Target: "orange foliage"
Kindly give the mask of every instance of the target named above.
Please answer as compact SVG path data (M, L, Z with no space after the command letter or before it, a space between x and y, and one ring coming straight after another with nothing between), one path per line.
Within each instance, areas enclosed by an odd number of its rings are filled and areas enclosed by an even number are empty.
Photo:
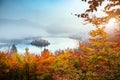
M26 49L26 51L24 55L22 55L15 53L11 55L10 53L0 52L0 80L112 80L120 80L120 46L117 44L120 44L116 41L111 42L107 40L107 35L104 31L104 29L97 28L97 30L94 30L90 32L91 37L90 40L89 44L81 44L78 49L71 49L60 51L58 51L52 54L49 50L45 49L44 50L40 55L31 54L28 50L30 49Z

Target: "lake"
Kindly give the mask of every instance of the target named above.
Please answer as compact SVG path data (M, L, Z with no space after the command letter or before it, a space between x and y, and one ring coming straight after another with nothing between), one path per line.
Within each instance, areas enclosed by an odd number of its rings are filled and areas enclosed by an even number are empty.
M51 50L50 51L54 53L56 50L64 50L68 48L71 49L73 49L77 47L78 41L74 39L67 38L55 37L57 38L53 37L44 37L41 39L48 40L50 43L50 45L44 48ZM25 53L25 48L29 48L29 52L37 54L41 53L41 48L35 47L37 46L32 46L29 42L29 44L22 43L18 43L16 46L19 54L20 52L21 54ZM6 51L10 48L8 46L6 47L2 47L1 46L0 51ZM42 50L44 49L43 47Z

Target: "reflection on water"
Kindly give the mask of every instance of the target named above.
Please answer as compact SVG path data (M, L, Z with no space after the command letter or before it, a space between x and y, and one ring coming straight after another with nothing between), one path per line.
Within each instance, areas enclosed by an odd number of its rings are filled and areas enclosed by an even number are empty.
M50 45L46 47L44 47L48 49L52 52L53 52L57 50L63 50L68 48L73 49L71 48L76 48L77 46L77 41L73 39L67 38L52 38L48 37L48 39L46 36L45 38L41 38L47 40L50 42ZM17 44L16 46L18 50L18 53L24 53L25 51L26 46L28 49L29 47L29 51L32 53L40 53L41 52L41 48L39 48L35 46L29 45L31 44L27 44L19 43L21 44ZM9 49L6 47L4 47L0 49L0 50L4 50L2 51Z

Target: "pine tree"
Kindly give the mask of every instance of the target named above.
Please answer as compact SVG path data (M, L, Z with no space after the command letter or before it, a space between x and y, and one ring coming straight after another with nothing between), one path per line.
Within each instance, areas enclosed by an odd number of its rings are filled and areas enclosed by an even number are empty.
M13 44L10 51L12 53L17 53L17 49L15 45L16 44Z

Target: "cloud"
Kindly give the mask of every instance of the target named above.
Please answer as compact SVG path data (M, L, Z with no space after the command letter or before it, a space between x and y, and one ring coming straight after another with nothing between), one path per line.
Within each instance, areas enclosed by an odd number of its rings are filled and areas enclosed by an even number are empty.
M49 33L54 35L67 33L68 35L71 31L69 27L70 26L67 26L63 24L52 24L54 25L50 25L46 27L46 31Z
M28 20L23 19L17 20L4 19L0 19L0 26L1 24L0 29L0 38L20 38L34 36L44 36L48 35L48 33L42 29L41 25L36 24Z
M80 10L80 12L84 9L80 9L81 6L84 7L84 4L78 2L81 2L78 0L4 0L4 4L1 8L0 6L0 18L4 18L2 19L0 19L0 38L17 38L33 36L62 36L60 35L65 36L75 34L81 31L85 33L85 31L87 28L82 27L81 21L77 19L74 15L71 15L71 13L78 13ZM24 19L21 19L22 18Z
M40 23L38 24L28 20L24 19L15 20L13 19L0 19L0 33L1 31L0 35L0 39L5 38L10 39L23 38L28 37L43 36L69 36L77 33L82 29L83 31L83 27L75 26L74 27L75 23L70 22L72 21L68 21L64 19L62 19L64 20L60 22L59 20L55 22L52 23L54 24L50 24L46 26L44 26L40 25ZM69 24L70 23L72 24Z

